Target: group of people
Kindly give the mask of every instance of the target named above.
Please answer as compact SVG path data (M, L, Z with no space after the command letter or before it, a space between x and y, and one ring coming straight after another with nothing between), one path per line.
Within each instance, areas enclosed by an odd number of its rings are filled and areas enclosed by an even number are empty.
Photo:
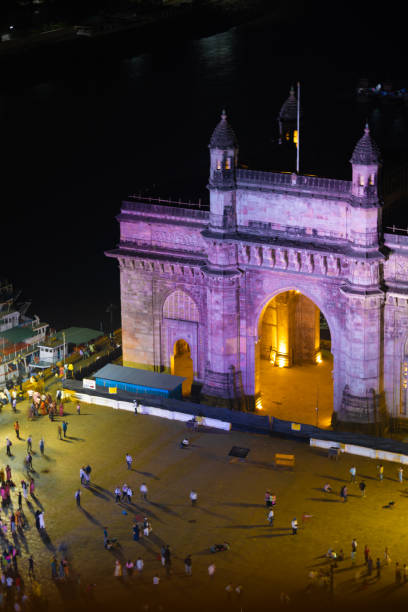
M55 399L53 399L50 393L41 393L33 389L29 389L28 392L29 405L28 412L28 418L31 420L41 415L44 416L48 415L51 421L57 416L64 417L64 409L62 392L59 388L56 393Z

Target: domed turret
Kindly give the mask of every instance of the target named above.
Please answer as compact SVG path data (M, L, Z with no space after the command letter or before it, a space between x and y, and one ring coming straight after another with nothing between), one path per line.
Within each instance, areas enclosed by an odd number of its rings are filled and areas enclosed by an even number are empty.
M363 137L357 142L350 160L352 164L367 165L380 165L381 161L381 155L378 147L371 136L368 124L366 124Z
M297 143L297 99L295 95L295 91L293 85L291 87L289 96L282 106L278 115L279 139L279 144L282 144L286 142L292 145Z
M366 124L363 137L357 143L355 147L350 161L352 165L352 195L358 204L366 206L379 205L378 198L378 174L381 163L381 155L377 145L371 136L368 124Z
M235 133L230 125L227 121L227 116L224 109L221 115L221 120L217 125L211 137L209 146L210 150L210 176L209 180L210 188L227 189L235 188L235 170L237 163L238 149L238 145Z
M209 148L213 148L224 149L238 146L236 136L231 126L227 121L226 110L222 110L221 119L214 130L210 140Z

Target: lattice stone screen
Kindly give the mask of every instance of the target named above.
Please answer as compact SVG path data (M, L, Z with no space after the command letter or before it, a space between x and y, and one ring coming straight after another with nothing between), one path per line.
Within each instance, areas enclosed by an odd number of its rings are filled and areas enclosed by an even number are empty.
M193 299L189 295L182 291L176 290L167 297L163 307L163 316L164 318L188 321L199 322L199 313L196 305Z

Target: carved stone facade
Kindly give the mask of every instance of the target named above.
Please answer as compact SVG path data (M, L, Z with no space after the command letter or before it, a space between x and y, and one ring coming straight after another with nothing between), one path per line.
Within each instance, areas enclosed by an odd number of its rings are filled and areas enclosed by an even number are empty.
M367 422L377 419L384 408L393 416L407 416L408 346L408 237L395 233L383 233L381 220L382 206L377 191L379 154L367 128L352 155L352 181L238 169L238 146L235 136L224 113L210 140L210 209L196 205L137 198L123 202L120 216L120 245L107 256L117 258L120 266L124 365L169 371L175 342L183 338L189 345L196 380L203 383L203 394L218 401L240 398L240 404L252 409L259 394L259 360L265 350L262 328L264 320L271 322L272 312L264 316L273 299L288 290L303 294L323 313L329 325L332 341L334 393L333 408L340 420ZM307 349L312 357L319 348L314 326L315 312L309 305L308 335L313 345Z

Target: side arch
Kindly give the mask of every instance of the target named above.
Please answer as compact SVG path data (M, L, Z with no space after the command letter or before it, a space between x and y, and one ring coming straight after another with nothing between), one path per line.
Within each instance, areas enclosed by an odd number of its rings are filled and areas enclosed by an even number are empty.
M200 313L197 303L187 292L182 289L174 289L164 298L162 309L162 340L161 344L162 348L162 362L166 371L170 373L174 370L174 348L179 340L183 340L187 343L190 349L190 355L193 366L193 374L194 378L199 377L200 368L199 363L199 335Z

